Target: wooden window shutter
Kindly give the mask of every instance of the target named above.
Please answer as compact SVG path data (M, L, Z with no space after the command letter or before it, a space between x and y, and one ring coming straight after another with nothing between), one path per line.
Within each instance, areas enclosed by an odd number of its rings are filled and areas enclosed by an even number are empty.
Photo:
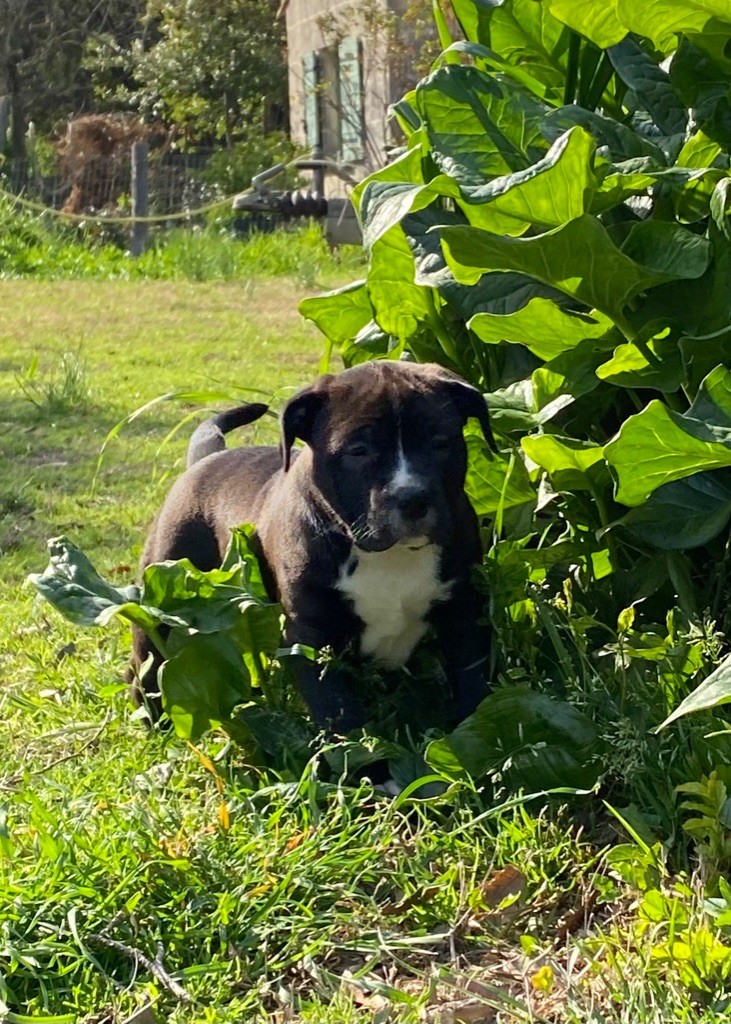
M363 159L364 152L363 141L364 131L361 41L353 37L346 37L340 42L338 50L338 62L339 66L338 85L339 97L341 158L345 161L358 161Z
M319 82L318 58L316 52L309 52L303 58L303 73L306 143L312 149L321 147L321 129L318 88Z

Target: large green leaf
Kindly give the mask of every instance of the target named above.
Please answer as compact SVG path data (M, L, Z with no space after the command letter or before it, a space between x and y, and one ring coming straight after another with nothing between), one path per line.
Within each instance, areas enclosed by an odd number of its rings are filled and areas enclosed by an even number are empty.
M251 650L256 660L262 652L271 657L278 647L280 632L279 623L280 607L268 598L257 559L251 547L254 527L246 526L235 529L222 568L205 571L198 570L188 559L151 564L143 572L141 600L143 608L157 614L162 623L183 627L199 633L218 633L234 630L239 636L243 650ZM174 637L176 647L187 641L185 632L182 637Z
M649 190L655 186L656 178L650 174L616 171L605 175L594 194L589 212L598 215L618 206L631 196L647 196Z
M664 134L669 135L685 131L688 118L685 106L673 89L669 76L650 55L645 52L634 39L627 38L608 49L608 55L614 67L622 79L634 92L640 105L649 112L654 122Z
M610 358L596 369L597 377L618 387L639 388L645 387L671 393L678 390L685 378L685 372L680 349L676 338L672 336L667 328L659 328L651 322L648 326L653 336L638 345L637 340L618 346Z
M416 91L417 105L428 135L432 158L441 172L454 178L462 185L479 186L494 176L526 169L543 155L547 147L539 131L540 122L547 108L511 81L481 72L477 68L451 64L439 69L419 84Z
M717 228L727 241L731 241L731 177L723 177L715 186L709 204L710 213Z
M87 626L100 624L100 617L108 617L109 610L118 611L132 603L139 603L139 589L134 586L115 588L100 576L84 553L64 537L56 537L47 542L51 562L43 573L29 575L29 580L42 596L70 621L78 625Z
M358 333L372 318L373 313L365 281L357 281L342 288L302 300L299 306L300 314L314 323L331 342L341 344L354 338Z
M250 696L250 682L239 647L228 636L193 635L174 657L164 663L160 671L163 706L173 723L177 734L195 741L209 729L228 725L234 708Z
M726 528L731 518L731 477L728 470L717 470L713 472L698 473L658 488L643 505L630 511L620 522L637 538L658 548L666 550L681 550L706 544Z
M620 42L629 31L648 38L665 54L675 49L679 36L700 36L719 53L723 51L722 40L731 34L731 14L726 0L655 0L651 3L639 3L633 0L550 0L550 10L554 16L591 40L600 48L607 48Z
M726 162L723 155L723 149L717 142L709 137L701 130L697 130L687 141L680 152L677 161L677 166L697 169L713 167L717 160L722 165Z
M606 358L607 349L611 344L611 334L603 339L589 339L580 343L574 348L549 360L542 369L546 372L562 379L560 390L565 391L578 398L596 389L599 385L599 380L596 374L598 368ZM593 409L592 417L596 414ZM535 371L534 375L540 371Z
M507 458L490 454L483 439L475 434L469 433L466 438L468 453L468 469L465 490L478 516L494 515L498 510L519 507L536 501L536 492L530 481L523 459L514 454Z
M584 215L559 228L534 237L517 239L498 237L471 227L447 227L442 231L443 247L448 264L458 282L466 285L476 284L487 271L521 271L560 290L591 307L602 311L618 323L622 323L625 305L638 293L666 279L661 272L648 270L629 258L616 247L599 221L589 215Z
M681 717L692 712L712 709L731 702L731 655L729 655L708 677L700 686L681 702L674 712L661 724L660 729L664 728Z
M465 225L462 214L432 207L406 217L402 225L413 254L416 270L415 282L437 289L442 297L467 321L477 312L488 311L504 316L522 307L534 296L550 298L555 302L567 301L558 290L519 273L497 273L484 275L477 286L466 286L458 283L446 263L438 229L446 225Z
M476 711L449 735L430 744L425 757L431 767L449 777L470 776L478 780L491 771L500 771L505 781L512 787L534 792L563 786L590 787L596 782L599 766L595 759L598 748L596 733L589 719L571 705L530 690L513 688L499 691L485 698Z
M548 6L554 17L589 39L601 48L607 48L617 43L625 36L627 29L618 16L618 0L549 0Z
M731 290L728 283L731 278L731 242L711 225L708 231L711 240L713 257L707 270L700 278L661 286L649 292L640 307L644 319L661 318L676 325L687 337L681 344L689 371L689 382L695 387L716 364L724 361L725 352L722 346L722 336L731 330Z
M408 183L420 185L425 183L423 171L423 151L417 140L411 139L409 148L389 163L375 171L356 185L351 195L351 201L360 214L361 197L370 184L377 182L386 183Z
M371 181L364 188L361 199L361 217L363 224L363 238L366 249L370 249L389 229L398 224L410 213L419 211L430 205L437 197L446 197L459 201L462 197L461 191L455 180L447 175L439 175L426 184L415 184L400 182Z
M238 613L238 604L243 598L240 569L203 571L198 569L187 558L148 565L143 574L141 600L142 605L161 611L168 618L172 617L180 624L187 623L190 627L202 632L213 632L230 627Z
M494 9L500 6L505 0L451 0L452 7L465 37L468 41L487 44L489 39L489 29L490 19Z
M557 397L548 397L534 385L533 377L527 377L516 381L512 384L487 394L487 400L495 430L500 434L521 433L540 427L549 422L559 413L573 402L573 395L562 394Z
M439 61L454 64L462 63L460 59L454 59L459 54L467 54L474 59L475 65L479 70L489 73L498 72L503 79L511 79L527 90L528 94L547 102L549 91L541 79L537 78L521 64L510 64L505 62L497 52L484 45L460 40L451 44L440 56Z
M484 186L463 188L465 202L458 203L471 224L498 234L521 235L529 228L544 229L558 226L581 215L587 211L597 184L592 165L595 143L591 135L579 127L574 127L556 140L544 157L525 170L497 177Z
M409 144L412 140L417 139L423 134L423 126L419 115L415 107L415 90L411 90L402 99L393 104L391 109L395 119Z
M652 40L656 47L666 53L674 50L681 36L698 37L715 37L726 42L731 34L731 11L727 0L655 0L645 3L639 3L635 0L617 0L618 17L625 29ZM595 7L604 6L597 1L593 0Z
M717 366L707 376L702 383L688 413L689 417L722 427L731 428L731 371L724 366Z
M503 341L522 344L541 359L550 360L574 348L584 340L602 338L614 328L613 322L601 313L595 312L591 316L574 314L562 309L552 301L536 296L521 308L507 315L491 313L479 313L470 319L468 326L484 343L497 344Z
M414 283L414 265L412 253L403 231L399 225L395 225L376 242L371 252L368 282L368 292L377 323L383 331L401 340L409 339L423 323L431 319L433 315L433 304L429 289Z
M567 62L568 36L564 26L551 14L547 4L537 3L533 0L513 0L508 4L503 4L494 10L489 23L489 45L507 61L514 64L526 66L553 90L558 100L563 95L565 70Z
M701 471L731 466L731 428L714 426L671 411L660 400L653 400L644 410L625 421L618 434L605 448L605 458L617 475L616 500L631 507L642 504L658 487Z
M731 62L726 54L716 59L687 39L683 39L671 60L669 72L671 82L687 107L692 108L694 121L703 130L703 134L728 150L731 143ZM726 38L722 40L722 47L727 47L731 27L726 30ZM708 38L703 43L708 45Z
M667 161L662 150L628 126L619 121L585 109L577 105L568 105L548 112L542 121L541 128L545 138L552 141L572 126L579 125L591 134L599 145L605 148L612 161L622 161L627 159L647 157L655 167L664 167Z
M655 220L647 220L633 225L621 245L622 252L639 264L662 277L680 279L696 279L701 277L708 267L712 253L711 243L705 238L674 222Z
M606 474L604 464L602 447L571 438L561 438L554 435L545 434L537 436L530 436L522 438L522 447L530 459L548 473L555 490L562 491L593 490Z

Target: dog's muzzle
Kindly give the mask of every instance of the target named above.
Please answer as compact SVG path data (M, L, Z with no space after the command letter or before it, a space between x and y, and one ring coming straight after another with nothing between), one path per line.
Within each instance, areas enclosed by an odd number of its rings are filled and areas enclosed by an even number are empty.
M420 545L435 540L438 521L437 509L430 489L423 485L410 485L391 492L383 492L373 499L364 530L353 530L356 546L367 551L382 551L400 543L406 543L410 540L418 540Z

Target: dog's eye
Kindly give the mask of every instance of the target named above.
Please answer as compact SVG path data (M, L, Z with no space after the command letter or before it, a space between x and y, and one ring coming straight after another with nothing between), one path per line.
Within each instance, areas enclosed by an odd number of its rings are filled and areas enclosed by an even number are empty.
M361 458L368 456L371 450L369 445L365 442L361 441L354 441L344 447L344 452L348 457Z

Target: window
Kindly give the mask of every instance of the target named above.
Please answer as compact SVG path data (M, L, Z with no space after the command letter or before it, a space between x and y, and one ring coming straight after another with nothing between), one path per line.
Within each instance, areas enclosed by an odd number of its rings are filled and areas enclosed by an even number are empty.
M313 52L305 55L303 59L303 72L306 144L312 149L320 148L322 144L321 132L320 99L318 88L320 81L318 53Z
M356 162L363 159L363 99L362 76L362 56L360 40L351 37L347 37L340 42L338 49L338 81L340 124L340 150L342 160L346 162Z
M306 54L303 61L305 138L309 149L319 149L326 156L336 157L346 162L362 161L364 154L364 135L362 61L361 41L353 37L346 37L337 45Z

